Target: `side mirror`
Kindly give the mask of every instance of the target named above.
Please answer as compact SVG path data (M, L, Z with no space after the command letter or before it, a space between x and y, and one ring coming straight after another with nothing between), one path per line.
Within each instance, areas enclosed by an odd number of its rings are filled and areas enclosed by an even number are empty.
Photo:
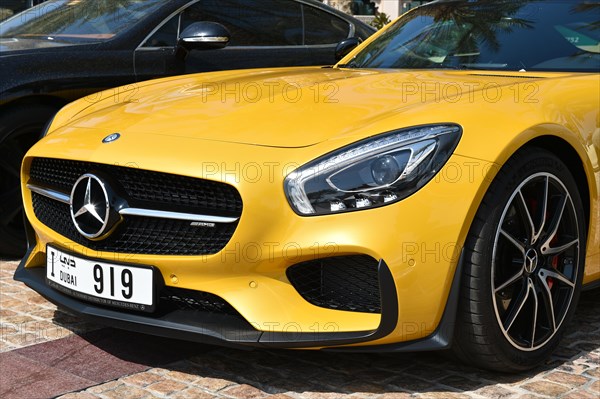
M193 23L183 30L178 40L178 47L181 48L187 52L194 49L218 49L226 47L230 41L231 35L226 27L218 23L205 21Z
M342 59L359 45L363 41L356 37L352 37L354 38L349 38L342 41L338 44L335 50L335 57L336 61L340 61Z

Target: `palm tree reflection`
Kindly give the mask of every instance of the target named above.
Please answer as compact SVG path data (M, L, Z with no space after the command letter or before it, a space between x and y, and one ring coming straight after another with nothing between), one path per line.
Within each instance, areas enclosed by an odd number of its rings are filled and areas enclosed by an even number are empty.
M562 4L553 4L532 0L492 1L481 0L476 2L448 2L414 9L355 58L349 66L373 68L442 68L503 69L512 68L523 69L546 60L539 50L548 44L547 40L556 40L552 45L557 57L571 56L579 51L562 32L564 26L544 21L552 15L553 21L562 19L560 13L571 8L573 13L584 13L584 18L565 17L564 20L577 20L588 21L600 4L581 4L574 6ZM592 17L593 21L588 23L587 31L600 28L600 21ZM582 23L577 22L575 30L579 33ZM559 35L564 36L562 42Z

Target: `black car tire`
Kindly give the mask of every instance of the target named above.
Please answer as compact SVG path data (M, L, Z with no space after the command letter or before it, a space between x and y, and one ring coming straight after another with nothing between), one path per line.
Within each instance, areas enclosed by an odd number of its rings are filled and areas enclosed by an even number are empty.
M579 192L573 177L564 163L552 153L540 148L528 147L514 155L501 169L488 190L478 210L465 244L465 260L453 348L454 353L464 362L484 368L504 372L517 372L533 368L545 360L556 348L574 312L578 299L583 276L587 225Z
M29 148L39 139L44 127L56 112L56 108L45 105L22 105L17 107L13 107L0 111L0 256L9 257L18 257L23 255L26 249L26 241L24 228L20 184L20 168L23 157Z

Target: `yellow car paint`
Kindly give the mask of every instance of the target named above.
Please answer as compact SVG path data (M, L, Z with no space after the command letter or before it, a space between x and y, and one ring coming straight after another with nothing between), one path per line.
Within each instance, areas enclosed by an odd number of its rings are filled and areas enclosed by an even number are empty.
M435 330L442 316L460 253L478 206L498 170L522 145L541 137L556 137L578 154L589 186L590 214L584 284L600 280L600 177L599 120L600 79L598 74L464 71L380 70L355 70L311 67L210 73L157 80L122 89L109 90L69 105L55 117L47 136L32 148L23 162L22 185L26 213L34 228L38 242L25 267L44 267L45 244L54 243L79 255L158 267L167 285L212 292L227 301L260 331L363 331L377 328L379 315L322 309L305 301L286 279L285 268L304 260L335 254L366 254L386 261L394 277L398 295L399 317L395 332L369 345L397 342L427 337ZM221 254L191 257L96 253L62 237L37 220L31 205L31 192L27 189L29 165L34 157L51 157L113 164L225 182L237 187L245 206L236 232ZM451 158L432 181L410 197L392 205L358 212L315 217L299 217L288 204L283 188L284 178L296 168L320 156L361 139L401 128L435 123L455 123L463 127L462 139ZM102 144L102 139L115 131L123 136L116 143Z

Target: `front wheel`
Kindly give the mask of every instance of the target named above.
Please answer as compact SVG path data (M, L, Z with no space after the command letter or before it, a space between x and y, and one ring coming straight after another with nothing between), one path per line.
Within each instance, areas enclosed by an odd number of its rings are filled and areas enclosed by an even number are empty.
M499 371L514 372L529 369L541 363L556 347L574 311L579 295L585 258L586 224L581 198L573 177L563 162L550 152L539 148L528 148L514 155L500 171L485 196L470 230L465 247L466 259L456 328L455 353L463 360L481 367Z
M0 256L23 256L26 246L20 185L20 170L21 162L26 152L39 138L45 125L56 112L56 108L40 105L24 105L17 108L6 109L0 112Z

